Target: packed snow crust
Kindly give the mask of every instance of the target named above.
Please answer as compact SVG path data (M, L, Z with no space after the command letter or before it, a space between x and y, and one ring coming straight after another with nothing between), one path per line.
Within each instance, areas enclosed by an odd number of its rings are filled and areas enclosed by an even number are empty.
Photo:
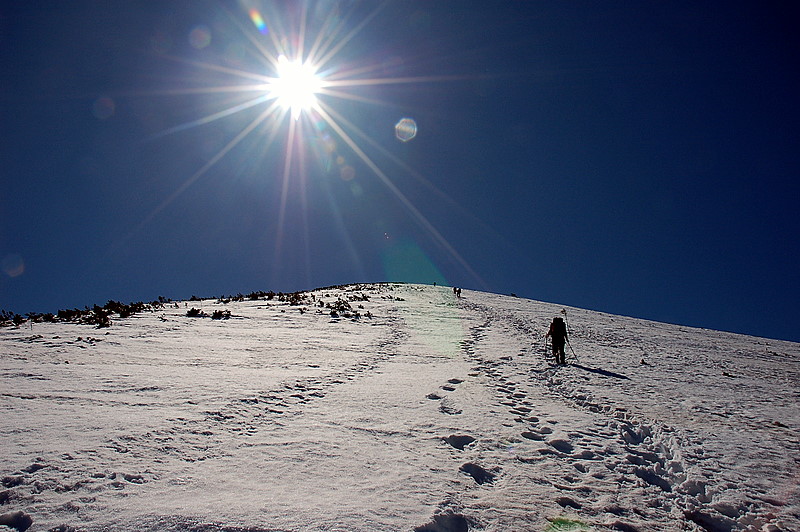
M157 311L116 320L105 330L71 323L40 323L0 329L0 515L22 512L34 522L28 530L359 531L459 532L463 531L650 530L800 530L800 344L633 319L506 296L464 290L460 299L447 287L377 283L308 291L300 306L274 300L174 302ZM545 357L545 332L554 315L568 318L571 366L554 366ZM192 305L209 315L215 310L230 310L230 320L186 316ZM354 310L332 316L328 306L341 298Z

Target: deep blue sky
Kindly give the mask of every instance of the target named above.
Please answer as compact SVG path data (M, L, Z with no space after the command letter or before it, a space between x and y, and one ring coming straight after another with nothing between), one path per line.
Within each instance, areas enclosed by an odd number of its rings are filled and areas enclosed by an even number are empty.
M290 291L340 283L387 280L450 284L669 322L800 341L798 262L800 171L797 17L790 2L542 2L396 1L376 11L377 2L311 2L306 12L310 46L325 19L341 25L333 45L343 44L325 68L346 78L421 78L414 82L345 88L355 99L319 98L348 122L339 124L384 175L378 176L328 123L313 129L307 115L284 180L289 117L278 126L269 144L271 121L263 122L216 161L217 156L267 107L266 103L202 124L195 123L255 97L234 88L255 83L233 71L272 75L259 59L259 49L276 53L268 36L259 32L248 12L258 9L272 35L287 35L290 49L303 3L176 1L145 2L76 0L68 2L2 2L0 17L0 307L22 313L103 303L109 299L132 301L267 290ZM394 124L404 116L417 121L418 136L405 144L394 138Z

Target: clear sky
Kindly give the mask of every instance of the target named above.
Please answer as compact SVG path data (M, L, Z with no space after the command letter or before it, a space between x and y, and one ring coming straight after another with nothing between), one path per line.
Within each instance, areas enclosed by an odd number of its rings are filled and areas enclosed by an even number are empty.
M256 290L292 291L342 283L377 281L437 282L662 321L800 341L798 217L800 163L797 17L790 2L603 2L339 1L299 2L170 0L147 2L73 0L69 2L2 2L0 13L0 307L15 312L48 312L98 303L245 293ZM301 102L305 88L280 88L280 54L290 66L299 59L312 62L320 85ZM400 141L395 127L404 117L415 121L416 137Z

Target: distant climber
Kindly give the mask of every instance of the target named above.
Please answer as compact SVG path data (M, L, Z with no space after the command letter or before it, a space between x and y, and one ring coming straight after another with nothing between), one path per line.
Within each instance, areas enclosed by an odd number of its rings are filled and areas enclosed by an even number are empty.
M546 336L552 338L552 351L556 364L565 364L565 344L567 340L567 329L563 318L559 317L554 317Z

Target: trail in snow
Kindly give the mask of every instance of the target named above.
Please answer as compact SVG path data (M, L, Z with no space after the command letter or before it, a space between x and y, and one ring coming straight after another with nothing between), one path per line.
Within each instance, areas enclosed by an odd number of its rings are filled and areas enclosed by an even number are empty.
M315 291L299 307L273 301L201 302L206 312L226 307L233 314L230 320L187 318L185 304L115 322L107 333L73 324L37 324L33 330L0 329L0 446L4 465L0 471L0 513L22 510L33 518L32 530L75 527L80 530L416 530L420 532L544 530L562 521L577 530L800 530L797 388L800 357L799 345L636 320L468 290L458 300L448 288L410 285L363 285ZM556 368L545 361L543 335L552 316L567 312L579 364ZM318 303L343 299L361 307L359 320L333 316Z
M569 309L574 325L573 340L583 357L580 363L564 368L543 366L544 353L531 344L517 352L499 356L510 337L535 337L547 328L548 315L538 323L515 303L505 310L496 298L489 298L492 306L465 302L466 307L483 314L487 321L472 330L467 350L484 373L500 384L497 391L507 394L505 403L519 417L514 420L528 428L523 437L544 443L536 451L548 458L517 456L524 461L539 464L535 478L559 489L558 503L594 515L604 512L631 518L644 530L659 522L670 528L686 520L709 530L775 528L776 515L783 515L787 531L797 527L798 441L796 404L798 376L797 345L785 344L794 354L773 352L769 341L716 332L689 329ZM552 306L550 315L559 315L563 308ZM546 411L548 418L529 414ZM536 395L546 406L529 399Z

